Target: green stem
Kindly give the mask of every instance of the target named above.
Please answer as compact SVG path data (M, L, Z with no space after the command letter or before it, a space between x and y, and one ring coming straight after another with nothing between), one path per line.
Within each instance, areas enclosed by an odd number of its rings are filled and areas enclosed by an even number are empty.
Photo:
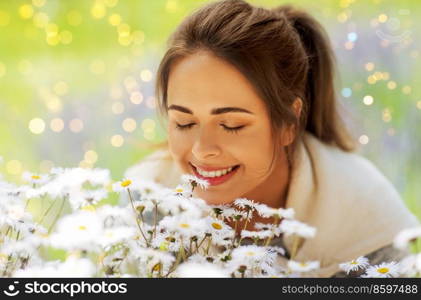
M7 237L11 229L11 226L8 226L8 228L5 234L5 237Z
M154 222L154 227L153 236L155 239L156 235L157 222L158 216L158 206L156 202L154 205L155 206L154 209L155 207Z
M246 219L243 230L246 230L248 221L249 221L249 216L250 210L248 210L247 213ZM240 239L238 243L239 247L240 246L243 238L241 237L241 233L240 235Z
M2 277L6 277L7 273L7 270L9 266L11 263L12 254L9 254L7 260L5 268L3 272L3 273Z
M289 259L293 260L295 258L298 248L298 246L300 238L299 236L295 235L294 238L291 254L291 258Z
M181 241L181 247L180 251L182 256L183 261L185 261L187 259L183 243L182 238Z
M61 215L62 212L66 201L66 196L64 196L59 211L54 220L50 226L48 230L48 234L52 233L51 232L51 231L55 225Z
M191 255L192 251L192 242L193 244L192 238L190 238L189 249L188 251Z
M57 197L50 205L44 213L41 218L38 222L38 224L41 224L44 220L44 219L52 208L57 201Z
M208 242L208 244L206 250L206 255L210 254L209 253L210 248L212 240L212 236L210 236Z
M181 239L181 245L179 250L177 254L176 261L169 271L168 272L164 277L168 277L177 267L180 263L184 254L181 252L184 252L184 247Z
M238 220L236 218L234 228L234 235L232 241L232 247L230 248L234 248L235 241L237 233L238 224Z
M30 198L28 198L25 204L24 210L25 212L29 204L30 200Z
M202 244L206 239L208 237L206 234L205 236L200 242L196 249L196 253L198 251Z
M143 231L140 225L137 212L134 206L134 202L129 188L127 188L127 189L129 196L132 207L134 211L135 215L136 222L141 234L145 240L147 247L149 247L149 243L148 240L143 232Z

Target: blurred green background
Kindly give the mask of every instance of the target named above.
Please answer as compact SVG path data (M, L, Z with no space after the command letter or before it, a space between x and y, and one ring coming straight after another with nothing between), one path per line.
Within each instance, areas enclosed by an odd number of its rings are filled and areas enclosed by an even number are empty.
M0 157L0 171L5 179L20 183L23 171L48 172L53 166L70 167L76 166L110 168L114 180L120 179L126 169L151 151L146 146L165 139L165 132L155 117L154 100L154 79L158 64L164 52L167 38L186 15L208 1L194 0L70 0L0 0ZM394 184L411 210L421 217L421 139L420 36L421 1L372 1L329 0L317 1L297 0L293 3L310 11L326 28L331 38L338 61L340 79L337 86L338 97L344 109L344 117L361 145L360 153L371 160ZM287 2L270 0L248 1L259 6L273 7Z

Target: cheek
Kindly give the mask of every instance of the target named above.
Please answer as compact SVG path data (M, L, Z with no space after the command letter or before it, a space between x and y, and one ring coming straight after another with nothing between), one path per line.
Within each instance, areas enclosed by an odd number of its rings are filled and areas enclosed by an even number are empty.
M246 142L239 147L238 154L241 160L245 167L245 171L248 176L253 177L260 178L265 175L270 167L271 162L273 155L273 141L269 133L265 131L261 130L254 135Z
M172 155L176 160L180 161L186 154L190 152L191 148L191 144L192 142L190 137L189 139L189 135L182 132L180 132L176 129L168 129L168 140L169 150Z

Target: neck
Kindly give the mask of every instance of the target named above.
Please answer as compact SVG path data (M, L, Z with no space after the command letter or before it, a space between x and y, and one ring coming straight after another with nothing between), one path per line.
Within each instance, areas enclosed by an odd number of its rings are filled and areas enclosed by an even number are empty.
M241 197L247 198L274 208L285 208L288 193L291 170L285 151L282 151L282 153L275 162L271 173L262 184L252 191ZM260 216L254 211L253 217L248 223L246 229L249 230L254 230L254 223L273 223L276 221L272 218L264 218ZM240 222L238 228L239 230L244 229L244 222ZM227 223L232 226L234 222Z
M289 163L285 151L283 150L274 163L272 170L269 176L256 188L242 197L244 197L266 205L270 207L277 208L281 208L285 207L288 191L289 186L290 174L291 173Z

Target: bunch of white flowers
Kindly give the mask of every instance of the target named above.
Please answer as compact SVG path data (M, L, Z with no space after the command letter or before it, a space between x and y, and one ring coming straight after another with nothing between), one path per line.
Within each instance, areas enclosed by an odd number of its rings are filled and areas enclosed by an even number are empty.
M17 186L0 180L0 271L2 277L155 277L159 278L178 277L297 277L321 267L318 261L295 261L299 240L315 237L316 229L295 219L293 209L272 208L245 198L236 199L231 205L219 206L210 206L203 200L192 196L195 188L207 189L209 183L190 175L183 175L177 188L170 189L154 182L133 180L128 178L112 183L109 170L100 169L67 169L55 168L48 174L37 175L26 172L23 176L28 185ZM402 271L394 264L376 266L371 269L363 257L340 267L348 272L367 267L366 277L378 274L395 276ZM129 198L128 204L121 206L108 204L112 192ZM291 254L276 242L282 240L282 236L291 236L293 241ZM251 224L254 216L266 218L269 222Z

